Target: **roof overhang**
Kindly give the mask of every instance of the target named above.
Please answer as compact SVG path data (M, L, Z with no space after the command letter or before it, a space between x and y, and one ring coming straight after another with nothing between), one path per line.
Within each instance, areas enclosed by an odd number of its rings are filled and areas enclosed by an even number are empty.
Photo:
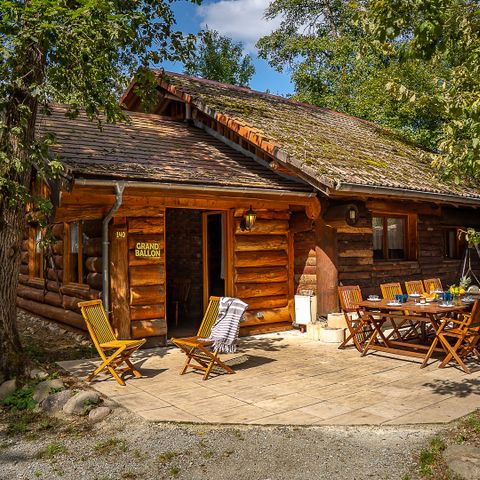
M383 197L390 197L400 199L408 199L422 201L436 202L460 205L476 207L480 207L480 197L476 198L466 197L458 195L445 193L430 192L390 187L385 187L373 185L367 185L348 183L341 183L328 193L331 197L347 193L353 195L363 195Z

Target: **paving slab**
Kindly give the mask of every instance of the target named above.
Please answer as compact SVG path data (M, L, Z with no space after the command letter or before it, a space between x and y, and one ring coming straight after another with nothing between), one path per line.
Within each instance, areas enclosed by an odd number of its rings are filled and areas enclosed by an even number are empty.
M340 351L333 345L308 340L296 331L240 338L238 353L221 357L235 369L235 374L214 374L205 382L197 371L178 375L184 360L184 354L177 348L161 348L138 351L133 360L144 374L143 378L126 377L126 386L121 386L111 377L101 374L90 384L95 390L147 420L202 423L232 423L278 425L380 425L448 422L480 408L480 370L468 375L453 365L443 369L438 368L439 361L433 361L424 369L420 368L421 360L376 352L363 357L352 347ZM74 375L84 378L98 363L98 358L61 362L60 366Z

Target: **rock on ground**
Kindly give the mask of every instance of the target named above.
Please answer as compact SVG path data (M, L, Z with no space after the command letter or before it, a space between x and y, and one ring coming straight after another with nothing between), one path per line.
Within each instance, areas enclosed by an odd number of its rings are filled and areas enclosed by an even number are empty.
M97 423L103 420L108 416L111 411L112 410L108 407L104 406L100 406L91 410L89 413L89 421L92 423Z
M63 407L63 411L68 414L82 415L86 413L85 412L86 407L90 404L97 404L100 398L98 394L92 391L81 391L76 394L71 398L67 402Z
M12 379L4 382L0 385L0 400L3 400L10 395L15 392L16 388L16 379Z
M29 377L32 379L36 379L43 380L47 379L48 375L48 373L43 370L37 368L33 368L29 373Z
M471 445L457 444L452 444L447 447L443 454L443 456L449 468L458 476L466 480L476 480L480 479L480 448Z
M62 410L64 406L70 398L71 393L70 390L63 390L63 391L51 394L45 398L41 404L41 408L45 413L50 414L56 413Z
M34 387L33 398L37 403L40 403L48 397L52 390L57 389L64 388L63 380L59 379L52 379L50 380L46 380L39 383Z

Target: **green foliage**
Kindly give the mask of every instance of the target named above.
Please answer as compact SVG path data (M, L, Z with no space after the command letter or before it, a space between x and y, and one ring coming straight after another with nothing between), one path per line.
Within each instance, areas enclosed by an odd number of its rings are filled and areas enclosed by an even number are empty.
M116 450L125 452L127 449L127 444L125 440L115 438L111 438L104 441L100 442L95 445L95 450L102 454L108 454Z
M458 182L480 177L480 2L475 0L361 0L354 2L347 0L273 0L266 12L266 18L282 17L281 25L278 29L258 42L259 54L278 70L289 69L292 73L296 99L327 107L376 122L433 151L429 157L445 176L453 176Z
M13 411L24 410L33 410L37 404L33 398L33 391L32 387L23 387L25 388L18 389L13 393L3 400L1 403Z
M471 246L479 246L480 244L480 231L477 231L473 228L469 228L465 230L463 229L459 229L457 234L459 239L463 236L465 236L465 239L467 243Z
M49 156L48 148L54 141L52 137L34 138L34 127L39 106L48 114L48 102L55 101L69 104L68 116L75 117L82 108L90 120L113 122L124 120L117 98L133 75L144 87L144 99L153 99L154 78L148 67L161 61L183 59L193 43L193 36L184 37L173 29L175 22L168 1L144 0L131 2L113 1L58 0L21 2L14 0L3 0L0 5L0 111L4 112L0 121L0 205L14 206L19 199L23 202L36 202L39 208L48 211L51 206L40 202L40 196L30 196L30 175L33 170L39 178L49 178L61 172L60 161Z
M448 69L443 72L431 71L435 81L434 90L430 95L430 100L435 102L442 121L437 146L437 151L433 158L435 165L442 169L445 175L452 176L459 182L469 177L480 179L480 2L476 0L370 0L364 12L363 21L367 29L386 53L400 48L402 62L420 60L431 66L442 64L448 65ZM393 85L400 98L412 97L415 104L426 101L424 93L412 88L397 80Z
M199 37L197 41L196 49L191 51L186 62L184 64L184 72L190 75L196 75L206 79L242 86L248 86L251 78L255 72L255 68L251 62L250 55L243 55L243 44L240 42L233 42L230 38L220 35L218 31L207 29L199 32Z
M434 437L430 442L430 448L424 449L420 452L418 468L419 472L423 475L432 475L432 468L441 453L446 447L445 442L439 437Z
M66 453L67 452L67 448L63 445L58 443L52 443L48 445L47 446L47 447L39 451L36 456L38 458L47 459L51 459L57 455Z
M372 35L366 31L358 21L358 8L349 1L329 0L325 1L315 0L274 0L266 11L267 18L282 17L280 28L258 42L260 56L268 60L271 65L279 70L289 69L292 73L292 80L295 86L295 99L336 110L376 122L430 149L435 145L441 123L435 102L427 100L435 88L432 67L414 59L401 64L399 51L386 52L373 42ZM394 77L409 87L425 93L423 103L400 100L387 85ZM433 70L443 70L444 66L439 64Z

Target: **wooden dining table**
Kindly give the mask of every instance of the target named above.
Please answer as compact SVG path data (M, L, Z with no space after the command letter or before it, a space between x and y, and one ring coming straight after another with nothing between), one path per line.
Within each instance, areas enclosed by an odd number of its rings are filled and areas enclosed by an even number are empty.
M373 350L396 354L424 358L421 368L427 365L428 360L434 352L449 353L442 347L434 347L432 343L428 341L428 327L430 326L434 333L437 333L442 322L448 322L449 315L461 313L469 308L469 304L456 304L449 306L443 306L438 302L421 303L411 300L405 303L399 304L387 299L381 299L377 301L367 300L363 301L358 305L364 311L365 317L373 326L373 331L361 355L365 355L369 350ZM420 324L420 330L417 337L408 340L402 336L401 332L409 329L411 330ZM382 328L388 320L393 328L391 334L386 334Z

